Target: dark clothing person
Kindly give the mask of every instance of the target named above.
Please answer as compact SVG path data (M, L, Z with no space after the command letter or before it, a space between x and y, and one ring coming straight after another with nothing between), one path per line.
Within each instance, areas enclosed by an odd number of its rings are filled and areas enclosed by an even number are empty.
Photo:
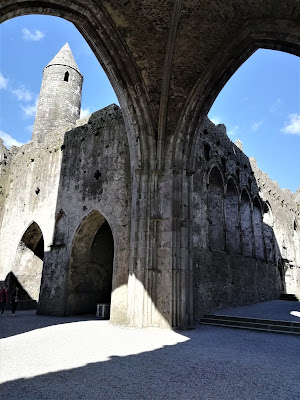
M11 301L12 309L12 315L15 315L15 312L18 304L19 298L19 292L18 288L16 288L13 293Z
M1 316L3 315L6 305L8 298L8 290L7 288L3 288L0 292L0 296L1 312Z

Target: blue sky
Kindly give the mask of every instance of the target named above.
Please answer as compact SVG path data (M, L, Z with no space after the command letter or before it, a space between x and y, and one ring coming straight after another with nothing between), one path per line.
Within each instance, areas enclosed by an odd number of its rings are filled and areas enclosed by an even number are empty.
M210 111L209 116L215 123L224 123L227 127L227 132L232 141L239 139L242 141L245 154L256 158L259 168L268 173L271 179L278 181L280 187L295 191L300 185L300 62L298 57L281 52L266 50L257 50L239 69L228 82L216 100ZM112 103L118 103L116 96L102 68L82 36L72 24L62 19L48 16L24 16L7 21L0 26L0 135L7 146L25 143L30 141L43 69L67 41L84 78L82 100L82 115L88 114Z

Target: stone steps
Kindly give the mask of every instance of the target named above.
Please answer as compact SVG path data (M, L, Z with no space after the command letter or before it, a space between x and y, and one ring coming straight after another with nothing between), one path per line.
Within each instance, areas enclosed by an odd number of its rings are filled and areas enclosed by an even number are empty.
M209 325L232 328L241 329L260 331L266 332L283 333L287 334L300 335L300 322L283 321L263 319L238 317L222 315L216 315L208 314L201 319L200 324Z
M300 301L299 296L298 298L295 294L291 294L283 293L281 294L279 299L281 300L290 301Z

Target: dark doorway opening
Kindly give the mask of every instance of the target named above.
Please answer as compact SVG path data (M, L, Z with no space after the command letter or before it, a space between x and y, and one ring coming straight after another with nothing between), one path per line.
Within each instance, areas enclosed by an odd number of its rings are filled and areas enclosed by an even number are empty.
M77 231L74 242L71 257L69 281L68 314L85 314L96 313L97 304L110 304L111 298L113 270L114 246L113 234L108 223L99 212L94 211L86 218Z

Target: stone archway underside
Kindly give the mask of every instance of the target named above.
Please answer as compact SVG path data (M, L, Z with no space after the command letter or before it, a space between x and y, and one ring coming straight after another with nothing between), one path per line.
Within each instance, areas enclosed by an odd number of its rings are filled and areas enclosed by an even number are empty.
M139 326L151 325L188 327L193 324L191 218L194 154L197 133L199 126L222 87L239 66L259 47L283 50L299 55L299 28L300 6L297 0L276 1L243 1L219 2L187 0L141 2L137 0L128 2L108 0L100 2L95 0L68 2L64 0L33 1L29 0L14 2L2 0L0 4L0 21L26 14L48 14L62 17L73 22L87 41L105 70L115 90L121 104L129 142L132 171L131 261L129 267L128 323Z

